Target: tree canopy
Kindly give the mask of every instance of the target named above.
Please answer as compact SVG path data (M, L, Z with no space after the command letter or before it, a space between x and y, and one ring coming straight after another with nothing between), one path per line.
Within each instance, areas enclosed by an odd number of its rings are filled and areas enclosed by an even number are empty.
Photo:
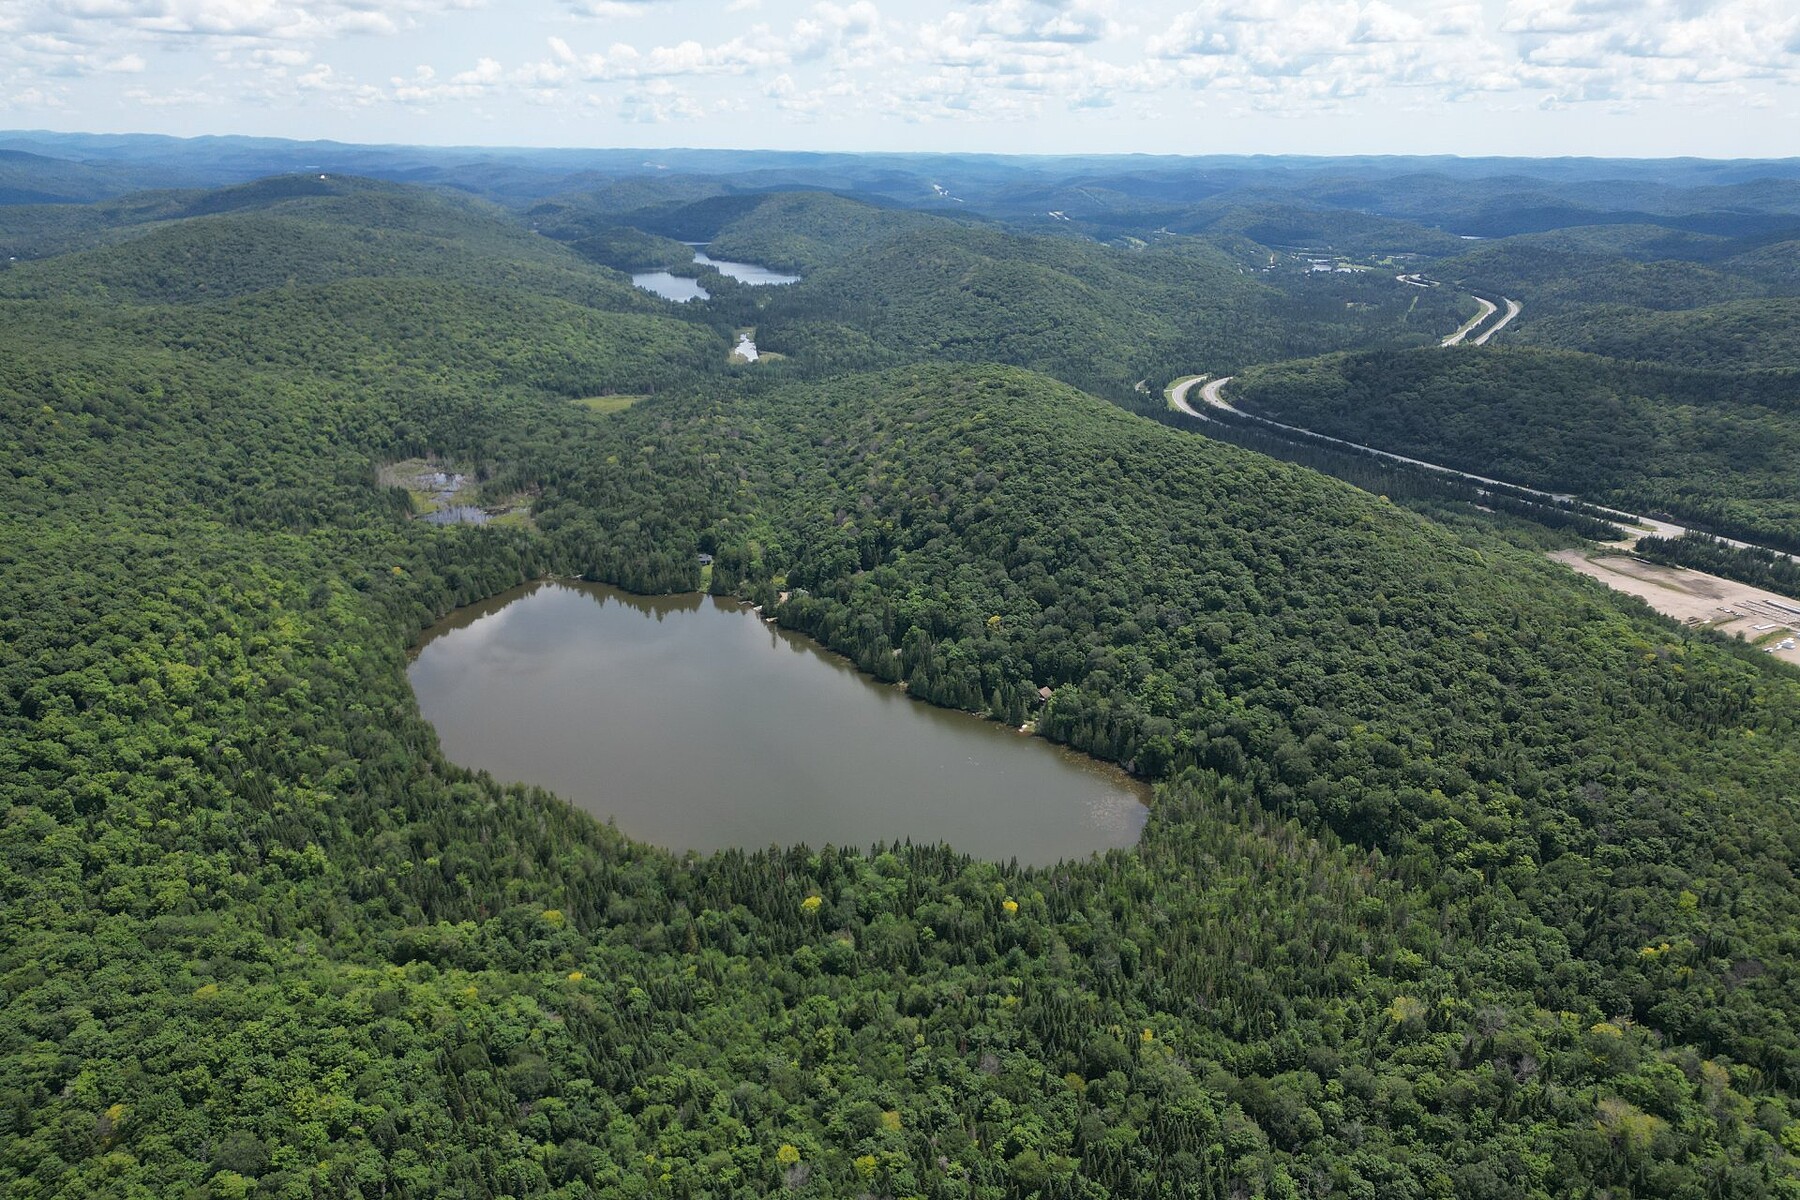
M1310 470L1154 423L1016 364L899 362L855 375L804 363L763 376L727 366L716 312L680 312L625 290L616 274L472 209L433 267L432 221L363 205L297 218L269 198L2 276L0 515L0 895L0 1186L12 1197L668 1197L1793 1196L1800 1188L1799 891L1800 679L1742 647L1692 634L1473 525L1450 528ZM741 595L922 699L1015 721L1043 683L1056 685L1040 730L1157 781L1141 846L1047 869L974 861L947 846L781 847L679 857L444 759L404 680L405 651L432 619L526 579L578 573L648 592L694 590L704 549L715 592ZM530 496L527 524L431 528L378 468L424 454L472 464L482 496ZM1109 268L1122 280L1212 279L1203 313L1168 315L1172 333L1233 320L1215 249L1174 250ZM1051 282L1076 250L1034 239L944 246L977 280ZM1068 371L1048 331L1010 355ZM214 252L217 239L268 237L266 262ZM572 401L611 390L651 397L605 415ZM967 358L992 357L1016 330L978 328ZM1512 358L1429 352L1419 367ZM1091 368L1127 384L1129 356ZM315 273L288 280L316 235Z

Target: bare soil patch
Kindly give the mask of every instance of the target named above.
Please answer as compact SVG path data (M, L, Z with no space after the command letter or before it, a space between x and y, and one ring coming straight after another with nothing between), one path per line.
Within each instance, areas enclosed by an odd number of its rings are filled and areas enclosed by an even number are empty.
M1550 557L1619 591L1640 598L1660 612L1694 628L1713 628L1761 646L1780 660L1800 666L1800 600L1705 573L1647 562L1629 555L1572 549L1553 552Z

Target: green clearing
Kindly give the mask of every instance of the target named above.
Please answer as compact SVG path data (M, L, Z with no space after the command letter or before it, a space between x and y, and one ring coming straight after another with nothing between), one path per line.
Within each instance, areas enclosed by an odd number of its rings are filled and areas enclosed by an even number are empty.
M575 403L596 413L607 414L622 412L637 403L648 398L644 395L625 395L616 394L578 398Z

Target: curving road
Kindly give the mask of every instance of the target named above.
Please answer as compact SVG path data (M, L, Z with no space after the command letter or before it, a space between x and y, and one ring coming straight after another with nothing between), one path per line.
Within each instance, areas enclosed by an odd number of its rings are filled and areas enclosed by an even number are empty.
M1475 296L1481 307L1481 311L1451 334L1441 340L1440 345L1446 347L1460 344L1472 331L1490 318L1498 309L1498 305L1480 296Z
M1287 424L1243 411L1225 400L1222 393L1224 386L1232 381L1232 376L1210 379L1204 375L1179 380L1169 388L1168 399L1177 410L1203 421L1212 419L1188 401L1188 394L1195 385L1201 384L1201 401L1207 407L1267 426L1337 445L1386 460L1410 465L1472 482L1506 488L1557 502L1568 502L1576 499L1573 495L1543 491L1409 457ZM1677 526L1645 520L1659 532L1663 529L1676 530ZM1610 513L1633 522L1641 521L1636 516L1605 509Z
M1566 493L1554 493L1467 472L1309 430L1240 410L1224 398L1223 390L1233 376L1192 375L1176 379L1165 391L1170 407L1202 422L1215 420L1205 410L1214 410L1285 432L1340 446L1381 459L1401 463L1477 484L1496 486L1559 503L1575 502L1579 497ZM1679 537L1690 531L1675 523L1583 502L1619 523L1626 535L1625 545L1633 545L1640 536ZM1444 347L1457 345L1498 310L1498 305L1476 296L1484 311L1439 343ZM1502 296L1507 311L1473 342L1482 346L1521 313L1522 303ZM1705 534L1724 544L1741 549L1764 550L1800 563L1800 556L1713 534ZM1196 408L1188 396L1199 385L1202 408Z
M1578 500L1573 494L1549 492L1452 468L1324 434L1243 411L1224 399L1223 389L1234 378L1194 375L1175 380L1164 393L1172 408L1200 421L1212 421L1206 410L1214 410L1291 434L1328 443L1385 460L1404 464L1481 485L1496 486L1559 503ZM1593 504L1587 505L1618 522L1625 531L1627 544L1634 544L1637 538L1649 534L1674 539L1690 531L1674 523ZM1497 313L1498 306L1478 296L1484 312L1439 343L1446 348L1461 343L1470 331ZM1503 296L1506 312L1490 327L1471 344L1482 345L1520 314L1521 303ZM1763 549L1800 562L1800 556L1713 534L1708 535L1727 545L1742 549ZM1196 408L1188 396L1199 385L1202 407Z
M1248 421L1367 454L1380 459L1405 464L1477 484L1496 486L1559 503L1575 502L1580 498L1568 493L1554 493L1437 464L1290 425L1238 409L1223 397L1223 389L1234 377L1213 378L1203 375L1184 377L1171 384L1166 395L1172 407L1200 421L1212 421L1205 411L1196 408L1188 398L1193 388L1199 384L1202 405ZM1675 539L1689 532L1688 528L1671 522L1583 501L1586 506L1617 522L1625 533L1625 544L1634 544L1639 537L1649 535ZM1800 556L1713 534L1706 535L1735 548L1766 550L1798 562Z
M1522 311L1522 304L1514 300L1501 297L1507 308L1506 313L1494 324L1473 341L1474 345L1485 345L1489 339L1506 327Z

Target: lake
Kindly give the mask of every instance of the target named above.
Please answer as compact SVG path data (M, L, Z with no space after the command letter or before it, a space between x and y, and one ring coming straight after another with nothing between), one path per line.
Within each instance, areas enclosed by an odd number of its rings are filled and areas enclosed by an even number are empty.
M636 286L675 302L682 303L695 299L710 299L710 294L694 279L673 275L668 270L633 273L630 281Z
M550 789L634 838L682 851L802 843L865 847L882 840L944 841L981 857L1044 864L1136 843L1147 816L1147 788L1116 768L980 718L916 702L862 674L809 640L766 623L745 605L698 595L644 598L601 586L558 582L530 585L454 614L427 632L408 670L418 701L451 761Z
M634 285L676 302L710 298L710 294L696 280L675 275L666 270L632 273L631 280ZM712 259L696 248L693 259L696 264L711 267L726 276L753 286L788 285L799 281L799 275L781 273L756 264ZM690 243L698 247L706 243Z
M754 264L712 259L702 252L697 251L693 260L696 264L712 267L724 275L753 286L788 285L799 281L800 276L778 272L766 267Z

